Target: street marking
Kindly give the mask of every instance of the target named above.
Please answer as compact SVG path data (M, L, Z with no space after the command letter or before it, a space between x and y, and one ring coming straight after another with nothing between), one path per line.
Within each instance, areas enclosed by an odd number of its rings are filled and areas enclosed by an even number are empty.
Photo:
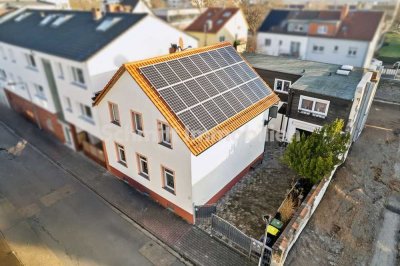
M52 205L70 195L74 193L75 192L71 185L66 185L62 187L40 198L41 203L45 206L48 207Z
M367 125L364 126L373 128L378 129L379 129L387 131L393 131L393 129L386 128L372 125L365 124Z

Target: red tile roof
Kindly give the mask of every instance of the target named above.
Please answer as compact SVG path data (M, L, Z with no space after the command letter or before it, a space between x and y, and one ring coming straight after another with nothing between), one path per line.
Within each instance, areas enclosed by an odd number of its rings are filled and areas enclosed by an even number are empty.
M239 11L239 8L223 8L211 7L205 11L195 20L186 28L186 31L199 32L204 32L204 27L208 20L212 21L212 27L206 32L213 33L217 33L234 14Z

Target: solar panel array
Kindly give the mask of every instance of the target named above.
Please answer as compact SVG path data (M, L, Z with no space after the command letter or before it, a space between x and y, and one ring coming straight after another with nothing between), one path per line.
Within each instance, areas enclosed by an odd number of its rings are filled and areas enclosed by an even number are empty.
M272 92L258 76L253 69L246 64L233 47L229 46L209 51L139 68L141 72L161 96L178 117L192 136L196 137L207 131L269 95Z

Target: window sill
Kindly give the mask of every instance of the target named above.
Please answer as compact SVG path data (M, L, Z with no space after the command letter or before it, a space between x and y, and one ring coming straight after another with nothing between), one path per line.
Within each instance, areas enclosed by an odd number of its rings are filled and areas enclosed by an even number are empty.
M144 174L146 173L141 173L140 171L139 176L140 176L148 180L150 180L149 177L149 175Z
M174 190L168 187L164 186L163 188L167 191L174 195L176 195Z
M276 92L284 94L288 94L288 92L287 91L277 90L273 90Z
M120 127L121 126L119 122L115 121L111 121L111 123L115 125Z
M303 110L299 109L298 112L305 115L309 115L320 118L325 119L327 115L325 114L316 113L312 111L307 110Z
M135 130L134 133L142 137L144 137L144 133L141 131Z
M93 125L95 125L95 123L92 118L90 118L82 115L80 116L79 117L79 118Z
M35 94L35 97L40 100L47 101L47 98L46 97L41 95Z
M172 145L170 143L160 142L159 143L160 145L170 149L172 149Z
M125 167L127 167L127 166L126 162L120 161L120 160L117 162Z
M71 84L81 88L83 89L87 89L86 85L81 83L75 82L71 82Z

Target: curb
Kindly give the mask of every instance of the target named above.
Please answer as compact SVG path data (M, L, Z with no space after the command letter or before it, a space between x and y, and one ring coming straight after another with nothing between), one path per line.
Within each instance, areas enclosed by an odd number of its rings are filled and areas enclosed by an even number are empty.
M386 104L397 105L399 105L400 107L400 102L396 102L383 100L379 99L375 99L372 101Z

